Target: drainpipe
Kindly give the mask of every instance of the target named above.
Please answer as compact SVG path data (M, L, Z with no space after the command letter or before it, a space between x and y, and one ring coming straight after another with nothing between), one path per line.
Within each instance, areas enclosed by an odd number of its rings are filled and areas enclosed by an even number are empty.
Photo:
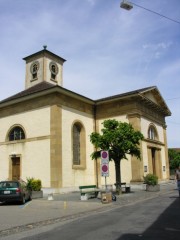
M96 107L96 103L95 102L94 109L94 131L97 132L96 118L96 109L97 111ZM95 159L96 163L96 182L97 188L99 186L98 175L98 164L97 159ZM97 148L95 148L95 151L97 151Z

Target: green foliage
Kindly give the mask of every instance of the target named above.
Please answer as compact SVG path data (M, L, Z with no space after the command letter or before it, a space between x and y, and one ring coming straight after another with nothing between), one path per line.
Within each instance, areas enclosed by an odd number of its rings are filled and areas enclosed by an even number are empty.
M145 184L152 185L153 186L158 184L158 177L156 175L152 174L147 174L144 178L144 180Z
M21 187L24 189L28 188L27 187L26 182L25 182L21 180L18 181L21 183Z
M114 119L110 120L106 120L102 123L104 127L102 130L102 135L96 132L91 133L90 138L91 143L92 143L97 150L93 152L91 156L93 160L99 157L100 157L100 151L103 150L108 150L109 152L110 160L114 160L114 161L123 159L127 159L126 153L127 154L134 155L138 158L140 159L140 150L138 145L143 138L143 134L139 131L135 131L131 124L126 123L124 122L120 122Z
M133 155L140 159L140 150L139 145L141 140L144 138L141 132L134 129L131 124L123 122L118 121L114 119L108 119L110 120L106 120L102 123L103 125L102 134L100 134L96 132L91 133L90 138L91 143L93 144L96 150L91 154L92 159L96 159L100 157L100 154L101 150L108 150L109 152L109 161L114 160L115 164L116 172L116 183L121 183L120 165L120 161L123 159L127 159L127 154Z
M41 190L42 186L41 180L32 178L27 178L27 189L34 191L40 191Z
M169 161L170 169L174 169L178 168L178 167L180 164L180 152L178 152L173 149L169 149L168 151Z

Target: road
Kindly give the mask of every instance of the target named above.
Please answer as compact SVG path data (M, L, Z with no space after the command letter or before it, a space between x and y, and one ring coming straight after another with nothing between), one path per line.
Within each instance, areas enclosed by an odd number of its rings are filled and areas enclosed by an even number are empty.
M16 234L1 239L6 240L27 239L32 240L56 240L58 239L67 240L135 240L139 239L143 240L147 239L160 240L164 240L179 239L180 233L180 200L175 192L173 192L150 199L121 207L117 207L116 209L91 214L88 216L75 219L64 222L51 225Z

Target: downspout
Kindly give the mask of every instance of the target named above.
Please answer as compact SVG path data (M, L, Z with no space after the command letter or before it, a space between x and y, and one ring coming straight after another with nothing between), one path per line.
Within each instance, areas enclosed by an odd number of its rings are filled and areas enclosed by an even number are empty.
M94 131L97 132L96 118L96 114L97 108L96 109L96 104L95 102L94 109ZM96 163L96 186L99 187L98 174L98 165L97 158L95 159ZM97 148L95 148L95 151L97 151Z

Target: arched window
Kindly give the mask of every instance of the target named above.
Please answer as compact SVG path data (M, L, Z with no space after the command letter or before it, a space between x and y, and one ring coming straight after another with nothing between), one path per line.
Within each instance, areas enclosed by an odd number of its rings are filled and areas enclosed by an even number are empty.
M73 129L73 165L80 165L80 142L81 130L81 126L77 124L74 124Z
M152 125L151 125L148 130L148 138L152 140L157 140L158 138L157 132L154 126Z
M39 63L37 60L35 63L34 61L31 65L30 69L32 76L32 80L36 80L37 78L37 73L39 69Z
M25 134L22 128L18 126L17 126L13 128L10 132L8 136L8 140L11 141L13 141L25 139Z
M86 147L85 134L85 130L82 124L78 122L75 122L72 129L72 147L73 167L76 168L85 168L86 162Z
M59 71L58 66L55 62L51 62L49 66L50 72L51 70L51 80L56 80L56 75L57 77L58 71Z

